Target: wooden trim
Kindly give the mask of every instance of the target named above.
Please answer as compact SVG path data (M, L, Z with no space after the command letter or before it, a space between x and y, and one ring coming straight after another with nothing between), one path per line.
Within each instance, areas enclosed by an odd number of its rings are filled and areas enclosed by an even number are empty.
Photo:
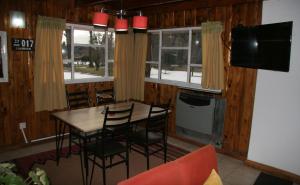
M15 151L21 149L23 149L39 145L49 143L53 143L53 146L55 146L55 138L56 137L40 141L35 142L31 143L33 142L27 143L29 144L24 143L13 145L4 146L0 146L0 152L1 150L0 154L6 153L11 151Z
M245 160L244 163L249 166L260 170L264 172L284 179L290 180L298 184L300 183L300 176L277 168L269 166L264 164L249 160Z
M205 144L198 142L194 140L189 139L175 134L169 134L169 136L170 136L177 139L187 143L192 144L196 146L202 147L208 144ZM234 155L233 153L228 152L225 150L221 148L222 149L218 148L215 148L215 150L219 153L229 156L242 161L245 161L246 159L245 157L237 154L238 155Z
M194 140L189 139L178 135L175 134L177 133L173 134L169 134L169 136L170 136L177 139L190 144L201 147L206 145L205 144L200 143Z

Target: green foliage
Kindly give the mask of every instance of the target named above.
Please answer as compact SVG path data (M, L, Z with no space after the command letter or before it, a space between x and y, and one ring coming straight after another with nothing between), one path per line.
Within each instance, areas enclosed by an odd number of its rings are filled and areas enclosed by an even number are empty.
M33 184L38 185L48 185L50 184L47 176L44 170L37 168L29 172L28 177L28 178L24 180L23 178L19 176L15 173L15 168L16 170L15 164L9 163L0 163L0 185L29 185Z

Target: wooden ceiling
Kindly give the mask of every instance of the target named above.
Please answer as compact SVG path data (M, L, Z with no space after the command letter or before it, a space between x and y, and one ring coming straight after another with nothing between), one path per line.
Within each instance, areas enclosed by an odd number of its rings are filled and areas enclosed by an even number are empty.
M175 6L180 9L180 7L185 5L192 6L202 7L203 8L226 5L231 4L236 4L248 2L259 1L265 1L263 0L75 0L75 1L77 7L94 6L102 7L114 10L120 10L120 9L133 11L144 10L146 9L151 11L152 10L156 10L162 8L162 7L167 8L174 8L174 5Z
M190 0L76 0L76 5L79 6L89 6L100 5L98 6L109 8L114 10L118 10L122 9L127 10L139 10L145 8L153 7L162 5L178 3L179 2L188 1L192 1Z

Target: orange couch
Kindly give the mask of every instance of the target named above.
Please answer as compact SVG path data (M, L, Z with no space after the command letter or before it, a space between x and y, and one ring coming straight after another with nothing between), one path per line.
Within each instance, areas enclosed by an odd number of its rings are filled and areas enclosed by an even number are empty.
M210 145L207 145L176 160L156 167L147 171L146 171L126 180L119 182L118 185L202 185L210 174L212 169L218 171L217 166L217 162L216 153L214 147Z

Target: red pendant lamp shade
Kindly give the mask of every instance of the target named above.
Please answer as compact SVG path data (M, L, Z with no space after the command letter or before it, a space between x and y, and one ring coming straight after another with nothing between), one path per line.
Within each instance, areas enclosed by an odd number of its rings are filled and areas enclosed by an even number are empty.
M126 19L120 18L116 18L115 23L115 30L118 31L127 31L128 29L128 20Z
M133 28L136 29L147 29L148 19L146 16L142 16L140 15L138 16L134 16L133 19Z
M109 17L107 13L101 12L95 12L94 14L93 21L93 25L97 26L101 26L106 27L108 23L108 19Z

